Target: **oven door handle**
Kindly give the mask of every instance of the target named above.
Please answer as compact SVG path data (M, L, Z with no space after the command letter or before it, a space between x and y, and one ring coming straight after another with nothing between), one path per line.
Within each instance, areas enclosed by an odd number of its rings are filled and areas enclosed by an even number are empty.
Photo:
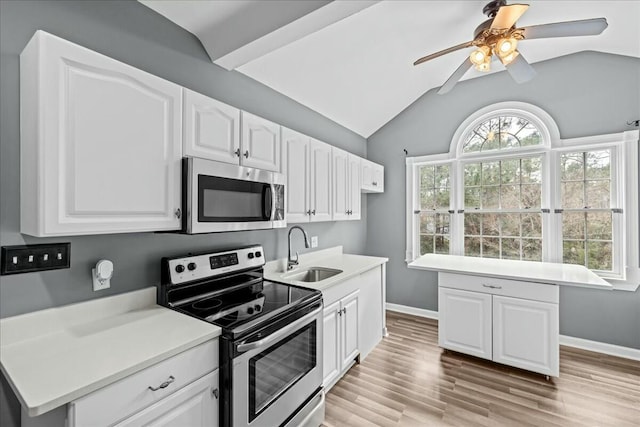
M292 323L282 328L270 335L260 340L251 342L245 342L237 345L237 350L240 354L249 351L268 345L288 335L319 314L322 309L322 305L319 308L313 311Z

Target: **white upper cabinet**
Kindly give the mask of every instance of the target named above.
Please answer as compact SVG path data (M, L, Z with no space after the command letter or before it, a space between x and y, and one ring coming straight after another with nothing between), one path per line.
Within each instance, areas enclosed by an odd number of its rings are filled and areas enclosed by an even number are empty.
M50 236L170 230L180 229L180 160L182 156L181 129L182 87L130 66L44 32L38 30L21 55L21 233L39 236Z
M331 147L326 143L310 138L310 181L310 197L311 221L330 221L332 218L332 206L331 187L332 173L331 175L332 159Z
M283 171L287 177L287 222L295 223L331 220L331 147L302 134L282 127Z
M241 116L242 117L241 148L240 164L244 166L280 172L280 164L281 132L280 125L249 113L242 111Z
M361 186L362 192L371 193L380 193L384 192L384 166L377 164L365 159L361 159Z
M333 165L333 220L355 220L360 219L361 215L360 186L360 157L347 153L348 152L332 147Z
M240 153L240 110L216 100L188 89L184 89L184 156L197 157L238 164Z

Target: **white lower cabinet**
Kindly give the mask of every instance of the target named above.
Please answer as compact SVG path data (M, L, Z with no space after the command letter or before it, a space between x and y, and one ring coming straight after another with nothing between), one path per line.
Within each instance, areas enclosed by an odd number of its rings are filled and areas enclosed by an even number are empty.
M439 273L439 345L444 348L487 359L504 364L551 376L559 376L559 295L557 286L552 285L448 273Z
M439 292L439 345L445 348L491 360L492 356L492 295L440 287Z
M218 369L211 373L136 414L117 424L118 427L131 427L144 425L163 426L213 426L218 425L219 414L218 409Z
M165 426L217 427L219 420L218 414L219 400L219 353L218 340L214 339L203 343L76 399L63 406L36 417L30 417L23 411L21 427L61 427L138 426L142 425Z
M553 376L558 376L559 321L558 316L558 304L497 296L493 296L493 361Z
M360 290L356 290L345 297L331 304L324 309L323 352L323 387L329 387L345 372L351 367L359 353L358 295Z

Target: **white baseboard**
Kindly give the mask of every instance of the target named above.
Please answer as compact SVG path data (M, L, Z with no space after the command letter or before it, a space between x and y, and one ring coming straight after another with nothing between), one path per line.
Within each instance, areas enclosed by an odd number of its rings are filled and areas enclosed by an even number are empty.
M632 348L578 338L564 335L559 335L559 341L561 345L578 348L599 353L640 361L640 350ZM386 310L438 320L438 312L430 310L422 309L398 304L386 303Z
M438 319L438 312L430 310L417 308L403 305L390 303L386 303L386 310L407 314L433 319Z
M560 344L566 346L573 347L609 355L640 361L640 350L632 348L594 341L564 335L560 335L559 340Z

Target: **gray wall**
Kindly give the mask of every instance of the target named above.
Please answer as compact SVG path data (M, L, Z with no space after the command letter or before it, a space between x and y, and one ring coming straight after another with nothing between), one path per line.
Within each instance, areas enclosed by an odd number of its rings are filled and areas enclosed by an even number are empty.
M4 317L133 290L157 284L159 280L159 259L164 256L231 245L263 243L268 260L286 256L286 229L191 236L147 233L46 239L19 234L19 54L37 29L41 29L139 68L342 148L359 155L365 155L366 142L363 138L284 96L236 72L228 72L212 64L198 40L191 34L135 1L1 1L0 8L0 245L71 241L71 269L0 277L0 317ZM319 236L319 249L342 244L348 252L363 253L365 245L366 214L362 221L311 224L305 227L310 234ZM109 290L94 293L91 288L90 269L101 258L111 259L115 265L115 274ZM0 389L0 425L7 426L19 424L19 407L3 377Z
M640 59L592 52L584 52L534 64L537 74L534 80L522 85L515 84L505 72L498 73L459 83L450 93L441 96L430 90L368 139L368 158L385 166L385 194L368 197L367 248L369 254L389 257L387 284L387 302L437 311L437 277L435 273L409 270L404 262L405 246L405 162L404 147L413 156L448 152L453 135L459 125L472 113L487 105L508 100L523 101L536 105L547 111L557 123L562 138L569 138L618 132L634 129L625 122L640 118ZM560 291L560 333L566 335L640 349L640 292L602 291L562 287Z

